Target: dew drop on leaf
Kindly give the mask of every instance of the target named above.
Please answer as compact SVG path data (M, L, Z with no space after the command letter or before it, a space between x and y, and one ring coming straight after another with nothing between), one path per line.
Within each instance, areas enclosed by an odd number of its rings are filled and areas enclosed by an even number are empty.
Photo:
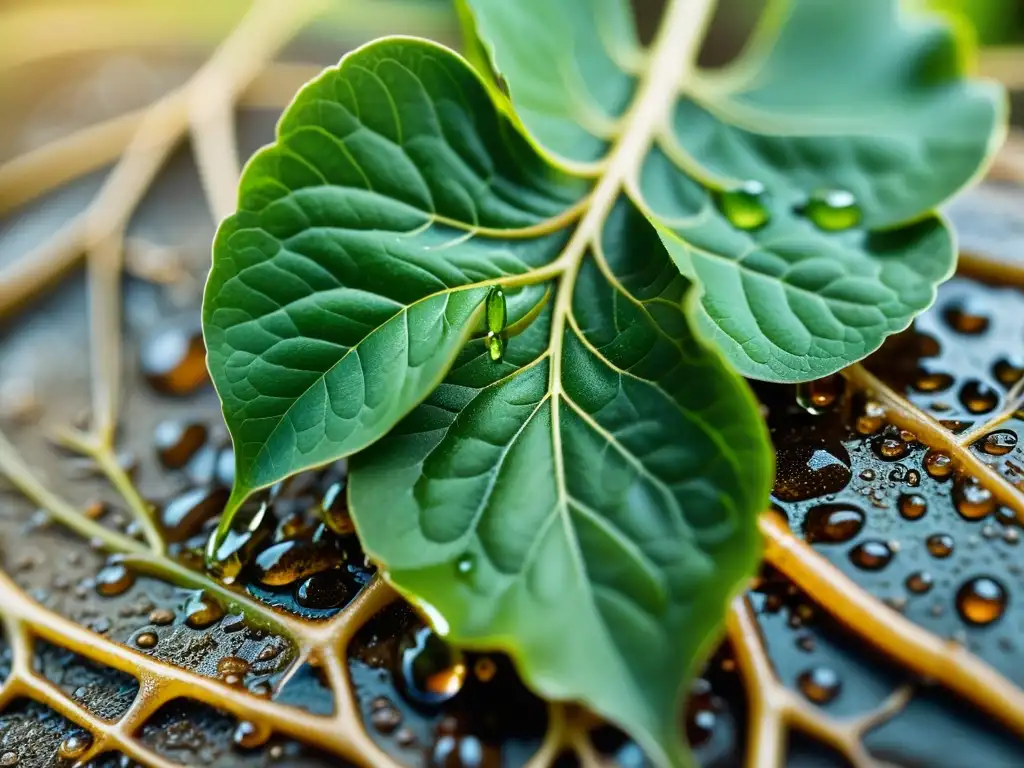
M841 689L841 681L838 675L833 669L823 666L817 666L803 672L798 676L797 683L799 689L804 696L813 703L820 705L828 703L835 699Z
M883 569L892 560L893 552L888 543L878 540L868 540L857 545L849 552L849 558L854 565L863 570L874 571Z
M957 593L956 600L957 609L961 617L967 622L974 625L987 625L997 620L1004 614L1007 603L1007 596L1005 588L997 580L987 577L978 577L969 580L961 586Z
M505 295L501 287L495 286L488 293L486 300L486 318L488 331L495 334L499 334L505 330L507 319L507 308Z
M464 577L470 575L475 570L476 562L475 558L471 553L466 553L459 557L455 565L457 574Z
M718 203L720 210L733 226L745 230L753 230L765 225L770 220L770 213L765 203L766 193L764 185L754 180L749 180L736 187L720 192L717 196Z
M450 646L428 627L422 627L402 638L398 658L400 666L399 677L404 695L414 703L429 706L437 706L449 700L459 693L467 677L467 668L462 652Z
M927 511L927 501L924 496L917 494L902 494L899 500L899 510L902 517L908 520L917 520L924 516Z
M815 191L810 197L804 209L805 215L820 229L827 231L840 231L849 229L858 225L862 217L862 212L853 194L847 190L837 189L829 189Z
M842 543L850 540L860 532L866 519L864 513L855 506L844 504L827 504L816 506L810 509L804 523L804 534L807 541L814 543Z
M487 346L490 358L494 362L501 362L503 358L505 344L502 335L493 331L489 331L486 337L485 342Z
M931 574L926 571L919 571L913 573L907 577L905 584L906 588L911 592L915 594L923 594L929 591L933 587L934 580Z
M1017 445L1018 441L1017 435L1013 432L1008 430L1000 430L989 434L980 442L980 446L983 452L989 455L996 456L1003 456L1013 451Z

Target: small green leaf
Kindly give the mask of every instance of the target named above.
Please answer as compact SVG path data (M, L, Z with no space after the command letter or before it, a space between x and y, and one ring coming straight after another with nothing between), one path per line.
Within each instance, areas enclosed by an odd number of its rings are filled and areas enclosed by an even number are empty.
M634 199L658 226L681 270L698 284L689 312L695 327L747 377L795 382L824 376L868 355L933 301L936 285L951 274L956 254L945 224L928 214L978 174L1002 141L1006 120L1005 95L997 85L963 79L965 47L940 18L901 8L899 0L773 0L747 52L725 71L657 69L656 54L638 54L625 0L519 0L466 0L474 29L508 86L512 104L532 138L568 169L589 170L627 131L642 89L661 76L671 80L649 152L627 182ZM706 21L709 0L670 1L659 39L680 41ZM908 232L879 246L873 231L908 226Z

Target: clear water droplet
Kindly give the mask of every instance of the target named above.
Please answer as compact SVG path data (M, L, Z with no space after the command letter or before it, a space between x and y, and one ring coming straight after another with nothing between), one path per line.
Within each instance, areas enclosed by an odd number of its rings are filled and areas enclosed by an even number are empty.
M398 655L400 681L403 694L415 703L430 706L437 706L451 699L459 693L466 679L468 671L462 652L450 646L428 627L423 627L402 638Z
M767 193L763 184L755 180L749 180L731 189L722 191L717 194L718 207L731 224L739 229L746 230L755 230L767 224L771 215L767 205Z
M820 229L831 232L846 230L858 225L862 219L862 211L856 200L855 196L849 191L841 189L824 189L813 192L804 209L805 215Z
M1003 616L1008 600L1006 591L1000 582L988 577L976 577L963 584L957 592L956 605L962 619L970 624L980 626L990 624Z
M470 553L465 553L457 559L455 566L457 574L464 577L469 576L475 570L476 564L476 557Z

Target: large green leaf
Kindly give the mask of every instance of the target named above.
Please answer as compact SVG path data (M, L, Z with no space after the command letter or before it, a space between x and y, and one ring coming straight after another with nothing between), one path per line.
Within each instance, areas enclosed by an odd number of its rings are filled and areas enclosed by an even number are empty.
M516 659L524 678L549 697L584 701L634 733L660 764L683 764L677 705L688 675L720 628L727 602L754 569L758 555L755 518L768 499L772 455L754 401L743 382L691 334L681 306L689 285L671 262L653 226L620 189L620 179L581 179L549 165L522 135L473 70L457 55L426 41L395 38L355 51L304 89L279 123L277 142L253 158L242 178L239 210L219 231L203 314L211 368L236 447L236 485L212 550L240 502L254 489L381 441L352 460L350 489L353 513L365 546L399 589L426 606L455 643L504 648ZM509 336L503 360L492 361L484 336L484 299L498 283L509 297Z
M830 373L875 351L887 335L902 329L934 300L935 286L952 272L956 253L945 224L928 213L978 174L1003 137L1005 98L998 86L963 79L964 46L938 18L909 12L896 0L774 0L745 55L724 72L689 71L677 60L659 68L658 51L672 45L680 46L705 23L711 0L673 0L649 58L638 55L630 25L620 23L628 8L627 0L519 0L465 0L495 70L503 77L520 120L536 142L567 168L601 167L606 151L641 116L651 121L651 151L625 178L633 199L656 222L679 268L699 286L688 311L698 332L717 345L742 374L769 380L807 380ZM733 224L717 196L751 182L761 185L768 224L748 230ZM838 189L855 198L857 225L839 232L813 224L812 195ZM662 108L646 115L622 103L642 87L660 92ZM924 220L924 224L881 243L868 232ZM575 44L583 29L592 32L588 45Z

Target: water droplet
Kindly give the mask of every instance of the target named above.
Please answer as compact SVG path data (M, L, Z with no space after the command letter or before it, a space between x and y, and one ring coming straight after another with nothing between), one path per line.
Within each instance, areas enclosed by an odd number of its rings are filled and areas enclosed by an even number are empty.
M902 494L899 500L899 509L901 516L908 520L917 520L924 516L927 511L927 500L921 494Z
M965 582L957 592L956 601L957 608L964 621L974 625L987 625L997 620L1004 614L1007 603L1007 595L1003 586L997 581L988 577L978 577Z
M346 489L346 483L341 480L330 485L324 495L321 502L321 517L329 529L335 533L343 536L352 534L354 530L354 525L348 509Z
M867 540L854 547L849 554L849 558L854 565L863 570L874 571L881 570L891 561L893 553L888 544L879 540Z
M147 649L153 649L158 643L159 638L155 633L146 631L141 633L135 637L135 644L138 648Z
M223 618L224 612L220 605L202 592L193 594L186 603L184 611L186 624L193 629L203 629L210 626Z
M817 190L811 195L804 209L805 215L820 229L827 231L840 231L849 229L858 225L862 218L862 212L853 194L847 190L837 189Z
M855 506L843 504L828 504L815 506L809 510L804 522L804 535L807 541L813 543L842 543L850 540L860 532L866 519L864 513Z
M823 447L809 445L781 446L777 448L777 470L773 494L778 500L790 502L806 500L838 492L848 485L852 477L849 454L841 442Z
M950 328L959 333L967 335L979 335L987 331L990 325L989 317L976 312L962 304L954 304L946 307L943 313L943 317Z
M95 588L97 593L105 597L112 597L122 594L134 585L136 577L134 573L116 559L112 559L97 574L95 578Z
M232 583L250 557L253 551L272 535L276 526L276 522L265 501L244 505L239 511L229 531L222 537L218 537L216 530L211 536L205 554L205 561L208 570L214 575L227 583Z
M500 755L493 745L484 745L477 736L466 734L444 734L439 737L434 744L430 754L428 768L497 768L501 763Z
M385 701L384 706L375 707L370 716L370 721L375 730L383 734L389 734L395 731L401 724L403 719L400 711Z
M459 693L467 676L467 669L462 652L448 645L431 628L423 627L402 638L398 657L400 664L399 676L404 694L415 703L430 706L437 706L449 700Z
M140 362L143 375L151 387L160 393L172 395L184 395L193 393L209 381L206 363L206 352L201 332L196 326L162 325L158 330L143 341L140 350Z
M819 415L825 413L833 408L839 400L843 392L845 379L837 374L819 380L798 384L796 388L796 395L798 404L811 415Z
M906 457L909 453L911 448L910 441L905 440L900 430L892 425L888 425L882 434L872 440L872 447L875 454L881 459L888 462L897 461Z
M797 681L798 688L805 697L812 702L819 705L824 705L834 700L841 690L841 682L839 676L833 669L823 666L817 666L803 672L798 676Z
M159 608L151 611L148 617L149 622L159 626L168 625L174 622L175 616L174 612L165 608Z
M926 546L930 554L934 557L940 559L944 559L952 554L954 547L954 542L951 536L947 534L933 534L926 539Z
M494 362L501 362L504 354L505 344L502 334L493 332L488 332L485 341L489 354L490 358Z
M686 717L686 732L687 740L691 747L695 748L707 743L713 736L718 720L717 714L713 706L713 702L710 696L706 694L692 697L688 702Z
M993 374L1002 385L1008 388L1012 387L1024 377L1024 361L1015 359L1011 360L1006 358L1002 358L995 363L993 367Z
M328 571L309 576L301 583L296 591L296 599L300 606L312 609L321 610L338 608L345 604L349 595L349 590L342 578L341 571Z
M235 745L242 749L256 749L266 744L272 734L271 729L265 725L243 720L239 722L234 731L232 736L232 740Z
M960 401L969 412L976 415L988 413L997 407L999 403L999 394L995 389L977 380L969 380L962 388L960 392Z
M339 564L339 557L337 551L305 542L291 540L269 546L256 556L253 563L254 578L264 586L273 587L289 585L313 575L333 568Z
M507 319L507 308L505 295L501 287L495 286L490 289L486 298L486 319L488 331L495 334L499 334L505 330Z
M476 564L476 559L474 555L470 553L465 553L457 559L455 566L457 574L464 577L469 576L475 570Z
M488 683L493 680L497 672L497 666L494 660L488 656L482 656L477 659L474 664L473 669L475 677L482 683Z
M197 423L189 423L176 420L163 420L155 427L153 440L158 458L163 466L170 469L177 469L184 466L206 442L208 435L208 431L205 425Z
M989 455L996 456L1003 456L1008 454L1016 448L1018 440L1017 436L1014 432L1007 430L999 430L991 433L981 440L979 444L983 452Z
M917 594L922 594L928 592L933 586L934 580L931 574L925 571L918 571L908 576L905 582L906 588L911 592Z
M967 520L978 520L987 516L995 510L996 500L991 492L979 483L977 479L973 477L960 475L957 479L954 486L953 495L954 503L958 512Z
M940 480L948 478L953 472L954 468L954 464L950 456L944 453L932 449L926 453L923 464L926 471L931 477Z
M222 512L228 499L228 491L222 488L209 489L199 487L187 491L168 502L160 512L160 523L168 542L176 543L184 541L198 533L206 522Z
M58 756L63 759L68 760L76 760L86 753L93 743L92 735L84 731L67 736L60 744L58 750Z
M251 666L249 662L243 658L235 656L225 656L218 661L217 668L217 676L225 682L231 685L238 685L242 683L246 674L250 671Z
M20 759L18 753L11 751L4 751L0 756L0 767L5 768L12 768L18 765Z
M859 478L865 481L870 482L874 480L876 476L876 472L872 469L865 469L859 474Z
M754 230L767 224L770 219L770 212L767 207L766 202L767 195L764 185L755 180L748 180L734 188L719 192L716 196L718 207L731 224L739 229L748 230Z
M931 393L944 391L948 389L953 385L955 380L951 375L941 372L933 372L922 368L919 371L913 386L920 392Z
M863 412L857 417L856 428L857 432L863 435L870 435L876 433L884 424L887 414L886 410L880 403L873 401L867 401L864 405Z
M908 486L914 487L918 487L920 483L921 477L920 473L916 470L909 470L906 474L905 481Z

